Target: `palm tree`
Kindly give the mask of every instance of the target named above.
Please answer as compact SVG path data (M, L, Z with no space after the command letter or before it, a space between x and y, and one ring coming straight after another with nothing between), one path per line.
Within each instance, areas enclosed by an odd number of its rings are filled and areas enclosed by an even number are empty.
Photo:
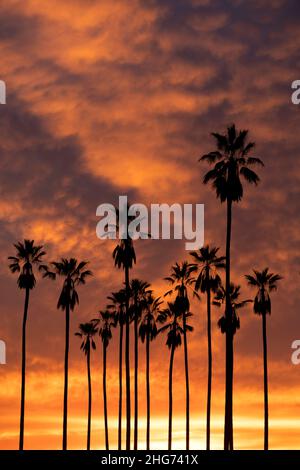
M239 301L241 287L231 282L229 292L231 317L229 319L225 309L225 314L218 320L218 325L222 333L227 333L229 326L233 339L236 332L240 327L240 320L238 316L237 311L242 308L248 303L253 302L250 300L245 300ZM221 284L214 295L213 305L220 307L224 304L226 305L226 290ZM233 357L233 340L232 342L232 359ZM232 364L232 371L233 369L233 362Z
M118 422L118 450L122 450L122 383L123 367L122 369L123 361L123 332L126 316L125 310L126 298L126 293L124 289L122 289L119 291L111 294L108 298L112 303L106 307L109 309L111 309L114 315L115 323L117 325L119 325L119 372L119 399Z
M232 329L234 335L240 327L240 320L236 311L246 306L246 304L250 303L253 301L250 299L240 301L239 299L241 292L241 286L231 283L229 292L230 296L230 302L232 317L228 320L226 312L218 321L218 326L223 334L228 330L228 321ZM220 307L224 304L226 305L226 290L223 285L220 285L216 291L213 302L213 305Z
M150 450L150 415L151 417L150 408L150 351L150 342L156 338L157 332L157 324L156 320L158 315L160 312L160 306L162 302L159 297L155 299L150 292L146 297L146 309L141 322L139 330L139 335L143 344L146 340L146 386L147 408L146 440L146 450Z
M25 389L26 367L26 327L28 312L30 292L36 285L36 279L34 273L34 268L36 265L40 269L42 265L42 259L46 253L45 252L42 245L36 246L34 244L34 240L29 240L25 239L24 242L19 242L14 245L17 255L8 257L10 261L9 267L12 273L19 273L17 284L20 289L25 289L25 296L22 331L22 364L21 395L20 420L19 450L23 450L24 444L24 429L25 407Z
M91 346L95 351L96 345L93 339L97 332L97 328L93 322L86 323L81 323L79 326L79 331L74 334L82 338L82 342L80 348L84 353L86 355L87 363L88 387L88 415L87 438L87 450L90 450L91 426L92 399L91 373L90 364L90 358Z
M124 269L125 279L125 291L126 295L125 304L126 321L125 338L125 358L126 380L126 450L130 450L131 426L131 408L130 385L130 314L129 309L130 289L129 272L133 265L136 261L136 257L133 242L128 233L128 226L127 229L127 238L120 239L119 244L114 248L113 255L116 267Z
M214 167L204 175L203 184L211 183L216 192L217 197L222 203L226 201L227 205L226 257L226 298L225 315L227 319L226 342L226 371L225 404L224 450L233 450L233 417L232 413L233 401L233 346L234 326L230 322L233 317L231 312L230 295L230 273L231 259L230 255L231 243L232 207L233 202L239 202L243 196L243 186L241 180L242 176L248 183L257 185L259 181L258 175L250 168L254 165L263 165L263 162L258 158L248 156L255 145L253 142L247 142L248 134L247 130L237 131L234 124L227 128L226 134L212 133L218 148L202 156L199 160L208 162Z
M188 295L188 289L194 284L195 280L192 276L196 269L196 266L185 261L180 264L176 263L171 269L171 276L164 278L174 286L172 290L168 291L165 295L169 295L174 292L177 294L175 303L181 315L182 315L183 323L184 355L185 369L186 397L186 450L189 450L190 407L189 380L188 353L186 317L189 312L189 307L190 307ZM195 295L197 295L194 290L193 291Z
M254 300L253 309L254 313L262 316L263 347L264 380L264 450L268 450L268 378L267 355L267 341L266 318L267 314L271 314L271 302L270 293L277 290L277 282L283 278L278 274L269 273L269 268L266 268L261 272L253 270L254 275L245 275L249 285L256 288L257 292Z
M64 371L64 390L63 413L63 439L62 446L63 450L67 450L67 424L68 402L68 372L69 350L70 311L74 311L76 304L79 304L79 298L77 290L76 291L77 286L85 284L87 277L93 275L90 270L86 269L88 262L84 261L79 262L74 258L61 258L60 261L50 263L53 271L47 268L44 268L44 276L56 281L57 276L63 277L63 283L62 288L57 305L57 309L60 309L65 312L66 325L65 330L65 348Z
M107 309L99 312L100 318L94 321L100 324L99 330L99 334L101 338L103 346L103 391L104 413L105 437L105 442L106 450L109 450L108 422L107 401L106 378L107 348L112 337L112 327L116 326L114 314L109 310Z
M207 394L207 415L206 438L206 449L210 451L210 426L211 404L212 369L212 352L211 329L211 292L215 292L222 282L217 270L225 268L225 257L216 256L220 248L212 247L207 245L199 250L199 252L190 252L191 255L197 263L198 275L195 284L195 290L206 294L207 298L207 332L208 354L208 371Z
M130 286L130 292L132 300L132 316L134 324L134 390L134 450L137 450L138 446L138 337L139 339L138 330L138 325L140 321L143 311L146 305L145 298L147 294L151 293L150 289L150 284L146 282L142 281L138 279L132 279Z
M158 333L162 332L167 331L167 339L166 344L170 350L169 379L169 414L168 437L168 450L172 450L172 428L173 406L173 370L174 358L175 350L181 345L182 341L181 337L184 335L184 329L180 322L180 316L182 319L182 314L177 305L174 303L168 302L168 308L163 310L159 315L157 319L159 323L166 323L165 325L158 329ZM185 323L185 331L193 331L193 327L192 327ZM189 316L188 312L185 316Z

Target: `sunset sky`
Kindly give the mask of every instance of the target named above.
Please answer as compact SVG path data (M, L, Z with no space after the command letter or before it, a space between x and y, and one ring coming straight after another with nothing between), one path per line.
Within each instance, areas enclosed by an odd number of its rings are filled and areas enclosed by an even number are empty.
M13 243L28 237L45 246L49 262L62 256L88 260L95 276L79 289L80 305L72 314L71 331L69 409L69 448L82 449L86 446L87 388L85 360L74 334L79 323L94 318L98 310L106 306L106 296L122 287L123 272L114 268L112 257L114 241L100 241L96 236L96 207L103 202L116 203L119 195L126 194L133 203L205 203L205 242L221 247L219 253L224 254L226 207L220 204L211 188L201 185L207 167L197 162L200 156L215 147L209 132L222 132L234 121L238 128L249 128L250 138L256 142L255 154L265 162L265 169L260 169L261 183L256 188L246 186L244 200L233 209L232 280L242 285L242 298L253 297L242 276L253 268L262 269L267 266L284 277L272 299L272 314L268 321L269 359L270 449L300 448L300 368L291 363L291 343L300 338L299 295L300 275L299 185L300 107L291 103L291 82L299 78L300 62L299 1L294 0L71 0L7 0L0 5L0 78L7 84L7 105L0 105L0 260L0 338L7 344L7 364L0 366L0 449L16 449L18 445L20 392L21 334L24 294L17 288L16 277L9 272L7 256L14 255ZM25 449L61 449L64 345L64 314L56 309L61 283L42 279L37 275L38 281L31 297L28 325ZM263 378L261 321L248 306L241 313L241 328L235 338L234 409L234 436L236 449L261 449L263 445ZM204 448L207 376L206 305L204 299L192 302L194 332L189 337L189 354L191 374L191 445L193 449ZM151 282L157 295L163 294L169 286L164 280L174 262L189 259L183 241L140 240L136 244L137 264L130 275ZM151 346L152 425L151 446L155 449L167 448L168 373L169 353L162 335ZM224 339L216 325L222 312L213 308L213 347L212 448L222 448L224 412ZM174 375L174 447L183 449L185 440L185 399L183 353L182 347L176 351ZM95 450L104 447L100 340L92 359L93 395L92 446ZM108 402L111 447L116 447L118 388L118 333L116 329L108 351ZM140 448L145 448L145 347L140 344Z

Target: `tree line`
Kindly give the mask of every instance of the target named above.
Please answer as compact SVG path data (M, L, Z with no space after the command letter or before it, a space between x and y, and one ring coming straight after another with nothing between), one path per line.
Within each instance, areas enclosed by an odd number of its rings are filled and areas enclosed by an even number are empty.
M130 273L136 261L134 242L127 232L127 238L120 239L112 254L115 267L123 270L124 282L121 288L107 297L105 308L99 312L97 317L79 325L76 335L81 339L80 347L86 357L88 398L87 449L90 450L92 409L91 354L96 348L96 336L99 336L102 345L103 405L105 448L109 450L108 406L107 399L107 351L114 330L118 330L119 340L118 346L119 390L118 413L118 449L130 450L132 443L131 437L133 428L133 449L138 450L139 405L138 392L139 354L138 344L140 340L145 346L146 366L146 449L150 450L151 410L151 391L150 387L151 363L151 343L160 335L166 335L166 345L169 351L168 432L168 449L172 450L173 412L173 372L175 352L183 344L185 392L185 449L190 450L190 383L189 379L188 338L193 331L190 307L191 296L206 301L207 329L207 364L206 449L210 451L212 382L213 372L211 313L212 305L222 309L222 315L218 322L219 329L225 336L225 377L224 450L233 450L233 381L234 337L240 326L238 311L250 302L253 306L253 312L262 317L264 388L264 450L269 447L268 404L267 315L271 313L271 293L276 290L280 275L269 271L268 267L261 270L253 269L251 273L244 275L248 285L255 289L254 298L241 300L241 286L231 281L231 241L233 204L241 202L244 195L243 182L257 185L260 179L252 167L263 166L262 160L251 155L255 144L248 141L248 130L237 130L234 124L228 127L224 134L212 133L216 146L214 150L200 157L200 162L207 162L212 168L204 174L203 183L211 185L221 203L226 203L226 240L225 255L220 257L219 248L208 244L190 253L190 259L175 263L165 279L170 288L160 297L155 296L150 284L143 280L131 278ZM57 261L45 262L46 251L42 245L36 245L33 240L26 239L15 244L15 255L9 257L9 267L12 273L18 273L17 283L19 288L25 291L22 332L21 391L19 449L24 449L26 371L26 327L29 308L30 293L36 285L36 270L44 277L54 281L61 280L61 290L56 306L65 313L65 342L62 449L67 451L68 421L68 385L70 329L70 316L79 302L79 287L84 285L92 274L87 261L79 261L74 258L62 258ZM123 367L125 367L126 437L124 446L122 440ZM132 344L134 349L133 380L134 390L133 413L131 399L131 379L130 348Z

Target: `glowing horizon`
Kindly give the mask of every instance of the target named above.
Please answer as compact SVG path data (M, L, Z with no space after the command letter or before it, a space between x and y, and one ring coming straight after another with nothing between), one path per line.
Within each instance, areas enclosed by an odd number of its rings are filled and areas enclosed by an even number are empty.
M87 382L84 358L74 335L79 323L90 320L107 302L107 296L123 287L123 272L114 267L112 256L114 241L99 241L96 236L96 207L105 202L115 204L119 195L127 194L132 203L205 204L205 243L220 247L220 255L225 253L226 209L216 198L213 190L201 182L207 166L196 160L215 146L210 132L223 132L233 121L239 129L249 129L249 139L256 142L254 154L264 161L266 167L258 170L262 181L257 187L246 185L243 200L233 207L232 244L232 280L241 285L241 299L253 298L253 293L246 284L244 274L266 266L283 277L277 292L272 295L272 315L267 318L271 449L299 448L300 420L300 390L299 369L291 363L291 345L299 331L299 189L300 172L297 158L300 146L299 107L291 103L291 84L295 79L299 50L299 2L288 0L242 2L235 0L227 2L204 0L140 1L54 0L46 5L36 0L9 0L0 6L2 77L6 84L7 101L0 108L1 133L0 186L0 282L1 296L0 337L7 345L7 364L0 367L0 449L17 449L18 443L20 397L21 333L24 293L17 288L16 277L8 271L7 257L14 254L13 242L27 238L45 246L48 261L71 256L89 261L94 275L79 291L80 303L71 317L69 440L70 448L84 448L87 416ZM25 430L25 448L60 448L62 435L63 360L65 316L55 308L61 284L37 276L37 285L31 294L27 330L27 366ZM263 376L261 322L248 306L240 312L241 326L234 339L234 436L236 449L261 449L263 445ZM206 299L203 295L201 301L192 300L194 332L188 336L191 398L191 446L204 447L207 374ZM190 259L181 240L139 240L136 244L137 262L129 276L150 282L157 296L167 291L169 285L163 280L175 262ZM168 374L169 354L163 335L151 344L152 449L167 447ZM212 448L222 448L224 404L224 337L216 326L222 311L212 308L213 359L212 412ZM183 352L183 347L175 353L174 380L174 448L183 447L185 398ZM93 422L92 447L103 446L102 415L101 349L98 342L92 361L93 395ZM118 399L118 333L115 329L108 353L108 389L111 445L116 443L115 425ZM145 443L145 347L140 343L140 447Z

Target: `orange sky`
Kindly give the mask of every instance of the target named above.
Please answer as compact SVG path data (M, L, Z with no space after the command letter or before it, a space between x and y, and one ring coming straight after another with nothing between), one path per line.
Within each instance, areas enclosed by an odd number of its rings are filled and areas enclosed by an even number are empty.
M268 318L270 387L270 448L300 448L300 369L291 364L291 342L299 337L299 182L299 107L291 104L291 82L298 78L300 35L296 19L300 12L297 0L285 0L244 2L240 0L157 0L141 1L51 0L47 2L8 0L0 8L1 77L7 84L7 105L0 108L1 133L0 186L0 281L1 295L0 338L7 343L7 365L0 367L0 449L17 449L20 387L20 343L23 297L7 267L7 255L13 255L12 243L25 237L46 245L48 260L70 255L90 261L94 276L80 292L80 305L73 314L70 365L69 448L84 448L86 439L87 384L84 358L73 335L79 322L89 320L106 302L106 295L122 286L122 273L113 267L111 252L114 244L96 239L96 207L103 202L116 202L119 194L127 194L131 201L143 203L205 203L205 240L223 248L225 237L225 207L221 206L210 189L200 184L204 169L196 162L199 156L212 148L211 131L223 131L230 122L249 129L251 138L257 142L256 154L264 160L266 167L261 172L261 184L256 188L246 188L243 202L234 209L232 262L233 280L242 284L243 299L251 295L241 276L253 269L268 266L285 277L274 295L272 317ZM25 449L55 449L61 446L63 377L64 316L55 309L60 285L39 279L31 299L28 330L27 394L25 428ZM263 393L261 323L247 307L241 314L241 329L235 337L235 373L234 404L235 446L239 449L261 449L263 444ZM194 333L189 336L191 379L191 448L203 448L205 441L206 377L205 300L192 304ZM168 288L163 279L172 264L187 257L183 242L138 241L136 245L138 262L131 275L150 281L159 295ZM168 351L161 336L153 345L151 362L152 412L152 447L159 449L167 446ZM214 366L212 416L212 448L221 448L223 439L224 380L224 339L215 325L221 312L213 310ZM185 395L183 379L183 350L177 350L174 377L174 447L183 448ZM99 343L92 364L94 400L92 448L104 447L101 386L101 349ZM116 446L117 382L117 336L116 332L109 350L108 386L111 446ZM145 410L144 347L140 344L140 447L144 446Z

